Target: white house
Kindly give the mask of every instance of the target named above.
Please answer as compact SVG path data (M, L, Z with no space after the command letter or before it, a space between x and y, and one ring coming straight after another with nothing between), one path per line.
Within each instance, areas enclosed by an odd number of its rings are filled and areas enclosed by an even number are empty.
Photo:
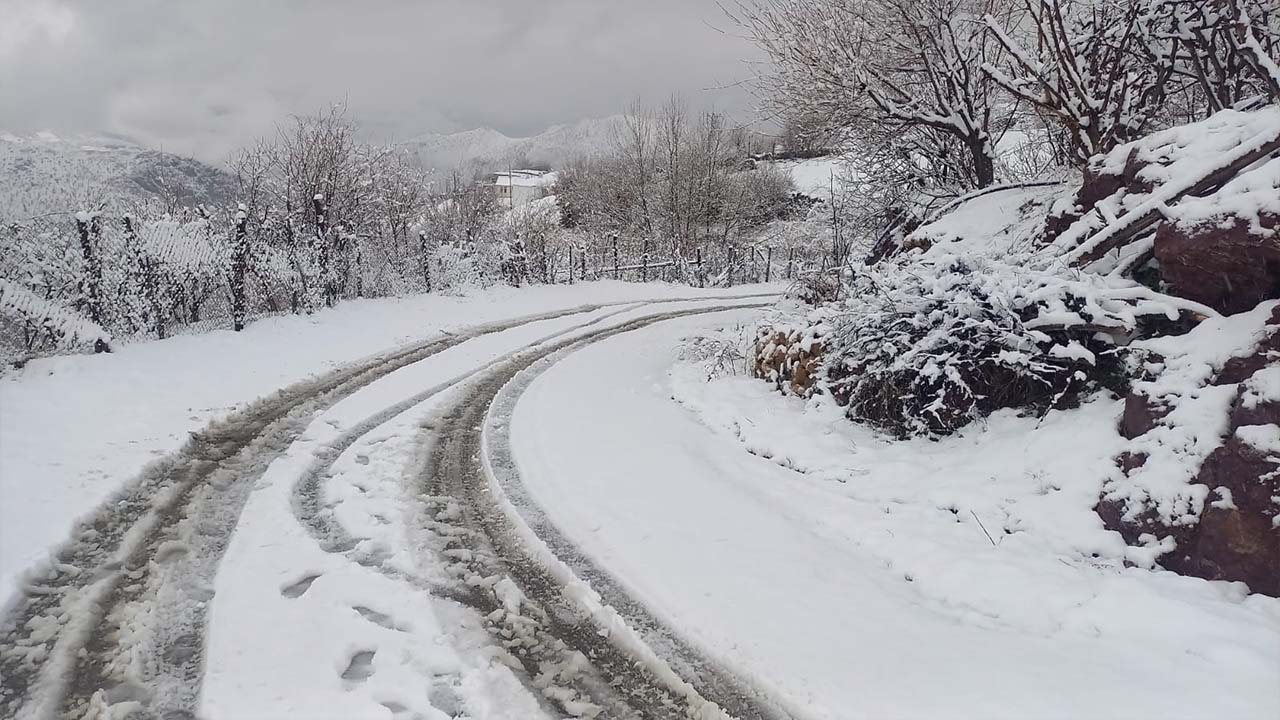
M501 206L509 208L520 207L549 194L551 186L556 182L557 176L555 172L531 170L516 170L495 173L493 183L498 202Z

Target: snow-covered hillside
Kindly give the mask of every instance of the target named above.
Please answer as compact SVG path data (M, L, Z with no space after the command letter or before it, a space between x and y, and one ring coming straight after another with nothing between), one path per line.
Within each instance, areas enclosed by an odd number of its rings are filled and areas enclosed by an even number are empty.
M137 145L120 138L86 135L62 137L46 132L28 135L0 132L0 207L0 216L26 217L48 213L76 211L102 202L121 203L173 198L185 205L226 203L234 190L232 179L223 171L192 159Z
M557 166L574 157L591 154L607 149L613 141L615 130L622 121L622 116L617 115L604 118L588 119L571 124L555 125L536 135L523 138L513 138L491 128L480 128L449 134L424 134L401 144L418 158L423 167L444 171L455 168L502 169L509 164Z

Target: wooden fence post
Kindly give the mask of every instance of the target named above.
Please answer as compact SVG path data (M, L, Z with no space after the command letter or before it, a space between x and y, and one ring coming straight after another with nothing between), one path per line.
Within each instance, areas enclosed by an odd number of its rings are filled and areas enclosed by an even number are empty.
M703 266L703 260L701 247L696 250L696 271L695 273L699 288L704 287L705 277Z
M772 247L768 245L767 250L765 273L765 282L769 283L771 280L772 252Z
M788 253L786 277L787 281L793 279L793 262L794 248L789 248Z
M642 282L647 282L648 278L649 252L649 239L646 237L643 242L642 253Z
M233 330L238 332L244 329L247 315L246 278L249 252L247 234L247 222L248 218L245 206L241 205L236 215L235 236L232 252L232 261L231 265L232 275L231 281Z
M421 260L421 264L425 285L426 292L432 292L432 288L430 266L430 259L428 251L428 242L425 230L418 231Z
M619 263L618 240L616 233L612 238L613 256L613 271L615 281L620 279Z
M91 320L101 327L103 322L101 299L102 273L101 258L99 254L100 223L98 214L77 213L76 220L84 263L84 274L81 280L81 296ZM94 348L96 353L110 352L110 348L103 339L99 338L95 341Z

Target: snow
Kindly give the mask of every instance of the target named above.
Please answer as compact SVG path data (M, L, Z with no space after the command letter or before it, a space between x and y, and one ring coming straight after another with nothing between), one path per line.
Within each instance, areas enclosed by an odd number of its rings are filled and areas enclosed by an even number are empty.
M1267 453L1280 454L1280 426L1273 424L1247 425L1236 428L1236 434L1239 439L1260 452Z
M1270 230L1262 225L1263 215L1269 215L1273 219L1280 216L1280 158L1273 158L1239 174L1224 185L1219 191L1202 198L1189 198L1180 203L1170 214L1181 226L1188 227L1210 223L1224 224L1229 227L1238 218L1248 222L1250 233L1264 239Z
M1061 186L1051 184L1027 187L1016 186L986 191L967 200L963 199L932 221L911 232L903 242L908 246L926 241L932 252L983 255L1001 257L1031 251L1036 235L1042 230L1046 208L1065 192Z
M386 375L319 414L284 455L271 464L245 506L215 581L201 716L223 718L282 717L384 718L389 704L429 718L447 717L429 689L443 685L475 718L542 718L536 702L486 644L479 616L427 592L444 575L412 497L416 497L420 429L451 395L432 391L523 348L658 312L727 302L668 303L656 308L609 308L533 323L477 338ZM326 552L298 521L294 490L318 458L327 458L350 432L356 441L339 453L321 479L322 506L358 543L348 552ZM493 587L506 613L518 614L525 599L518 586L508 577L496 578ZM590 716L593 706L575 698L569 689L546 687L570 714ZM394 409L408 398L412 405L401 413ZM577 672L568 666L552 675Z
M711 655L811 717L1198 717L1275 718L1280 711L1280 600L1245 593L1243 586L1126 566L1131 550L1092 511L1113 456L1125 442L1115 430L1121 403L1099 398L1073 411L1026 419L1005 411L942 441L891 442L847 421L829 401L782 397L762 381L726 376L708 383L706 367L676 358L680 338L716 326L750 321L755 313L739 312L670 322L607 340L571 354L533 382L515 409L510 432L523 482L554 524L647 606Z
M829 156L810 159L774 161L771 165L786 172L790 175L796 191L803 195L823 200L831 200L833 189L840 192L847 182L848 169L842 156Z
M604 282L563 286L543 286L521 289L497 288L465 297L428 296L352 301L312 316L290 316L259 320L241 333L220 331L123 346L111 354L56 357L34 360L21 369L0 378L0 604L8 600L24 571L46 557L48 550L65 539L78 518L91 512L150 463L182 446L191 432L286 385L405 343L483 322L597 302L751 292L750 288L702 291L674 285Z

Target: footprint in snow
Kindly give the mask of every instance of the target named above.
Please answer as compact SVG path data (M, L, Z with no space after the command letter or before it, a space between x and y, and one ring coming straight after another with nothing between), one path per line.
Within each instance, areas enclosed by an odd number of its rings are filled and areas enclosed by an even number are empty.
M428 690L428 701L433 707L453 718L464 717L465 709L461 695L459 691L460 679L457 675L442 675L434 678L432 683Z
M301 596L308 591L314 581L320 577L320 574L307 575L292 583L281 588L281 593L284 597L292 599L297 598Z
M379 626L387 629L401 632L405 632L406 628L395 621L392 617L388 615L364 606L353 606L353 609L368 621Z
M365 681L374 674L373 661L376 651L372 650L357 651L350 659L347 667L341 675L341 679L348 681L360 683Z
M380 704L384 706L389 711L394 715L398 715L408 711L408 707L401 703L394 701L382 701Z

